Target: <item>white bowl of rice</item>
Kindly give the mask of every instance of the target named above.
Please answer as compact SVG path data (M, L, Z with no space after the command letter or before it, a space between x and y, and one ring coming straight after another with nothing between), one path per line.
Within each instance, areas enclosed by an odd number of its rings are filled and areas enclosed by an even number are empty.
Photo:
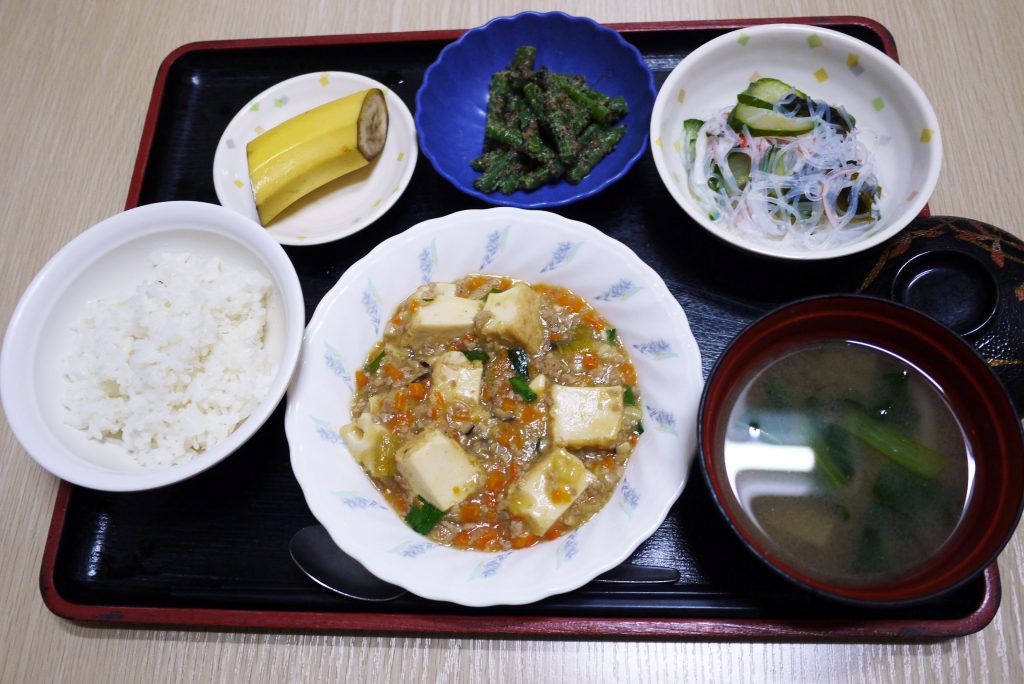
M925 206L938 180L942 156L941 133L936 115L924 92L906 71L884 53L843 33L808 25L770 24L748 27L719 36L694 50L672 70L660 90L652 112L650 137L653 158L661 179L674 199L694 221L719 238L742 249L770 257L798 260L828 259L853 254L886 241L908 225ZM749 115L772 111L765 102L740 114L739 97L748 96L762 78L796 89L785 98L773 101L775 111L785 113L806 95L815 111L824 104L843 109L852 119L847 133L821 120L807 135L779 135L778 125L759 131ZM858 187L867 192L880 186L880 195L871 198L869 220L858 215L868 204L842 196L844 186ZM685 127L688 120L705 124L691 136ZM817 111L793 117L817 117Z
M6 333L0 359L0 396L11 428L26 451L45 469L74 484L105 491L141 491L181 481L209 468L235 451L263 425L282 399L298 360L305 318L303 298L297 275L283 248L256 223L222 207L200 202L165 202L135 208L100 222L70 242L45 265L20 299Z

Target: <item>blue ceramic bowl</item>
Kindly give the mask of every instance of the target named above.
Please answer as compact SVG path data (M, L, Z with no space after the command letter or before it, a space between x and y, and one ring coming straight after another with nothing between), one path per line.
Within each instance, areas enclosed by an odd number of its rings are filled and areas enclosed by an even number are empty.
M526 12L510 17L495 18L484 26L467 31L462 37L444 48L435 62L427 70L416 98L415 119L420 149L440 174L462 191L491 204L528 208L561 206L594 195L621 178L644 152L647 145L650 115L656 95L652 74L637 49L625 41L618 33L591 20L555 12L544 13ZM527 192L483 194L472 186L479 173L470 167L470 161L482 153L489 85L493 73L508 67L518 46L529 45L537 47L536 68L546 66L552 71L585 75L587 84L612 96L623 95L629 107L629 114L622 121L628 130L617 146L577 186L561 181Z

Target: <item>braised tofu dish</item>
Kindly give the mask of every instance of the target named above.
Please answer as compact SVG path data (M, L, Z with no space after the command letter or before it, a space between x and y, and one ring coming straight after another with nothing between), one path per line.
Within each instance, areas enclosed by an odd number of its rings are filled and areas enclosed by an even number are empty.
M523 548L562 536L588 520L610 499L644 426L634 366L614 327L582 297L560 286L527 283L500 276L471 275L452 283L431 283L421 287L399 305L362 369L357 371L351 423L340 430L346 446L393 508L413 529L442 545L495 552Z

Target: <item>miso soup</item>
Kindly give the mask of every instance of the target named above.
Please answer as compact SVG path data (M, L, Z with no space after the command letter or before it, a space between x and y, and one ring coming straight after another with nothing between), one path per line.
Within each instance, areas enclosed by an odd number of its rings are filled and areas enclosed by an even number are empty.
M941 392L922 372L895 356L866 345L836 340L805 347L777 358L743 382L724 426L724 466L730 493L747 519L743 524L760 547L780 561L812 579L849 586L872 586L910 575L940 551L959 524L971 492L974 464L965 435Z

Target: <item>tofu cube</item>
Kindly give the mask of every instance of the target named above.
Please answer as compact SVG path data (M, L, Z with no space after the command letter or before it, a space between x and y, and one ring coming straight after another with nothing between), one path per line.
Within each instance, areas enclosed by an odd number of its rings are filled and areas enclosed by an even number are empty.
M455 296L456 292L456 286L454 283L432 282L421 286L414 293L415 298L421 300L431 300L435 299L439 296Z
M343 441L356 461L362 465L364 469L371 471L380 443L384 436L384 428L374 423L369 413L364 411L354 423L342 427L339 432Z
M415 311L410 320L409 331L416 338L457 336L471 332L474 327L474 318L483 306L482 301L446 295L438 295L432 302L426 302Z
M620 431L624 409L622 386L589 387L573 387L550 385L551 406L550 413L552 441L554 445L575 448L595 447L604 448L614 447Z
M507 341L520 344L531 353L537 351L544 341L543 323L540 314L540 296L530 287L522 283L518 283L505 292L491 294L484 303L483 310L489 314L481 327L481 333Z
M484 480L484 475L475 458L464 450L459 443L435 429L428 429L410 440L396 454L397 469L412 490L439 509L448 510L478 490Z
M441 393L445 400L452 402L459 401L472 404L478 404L480 400L483 372L483 364L479 361L470 361L462 352L452 351L440 355L434 362L432 368L432 387Z
M577 457L560 447L554 447L513 484L507 499L509 512L523 518L530 531L536 535L544 535L551 527L585 490L595 478Z

